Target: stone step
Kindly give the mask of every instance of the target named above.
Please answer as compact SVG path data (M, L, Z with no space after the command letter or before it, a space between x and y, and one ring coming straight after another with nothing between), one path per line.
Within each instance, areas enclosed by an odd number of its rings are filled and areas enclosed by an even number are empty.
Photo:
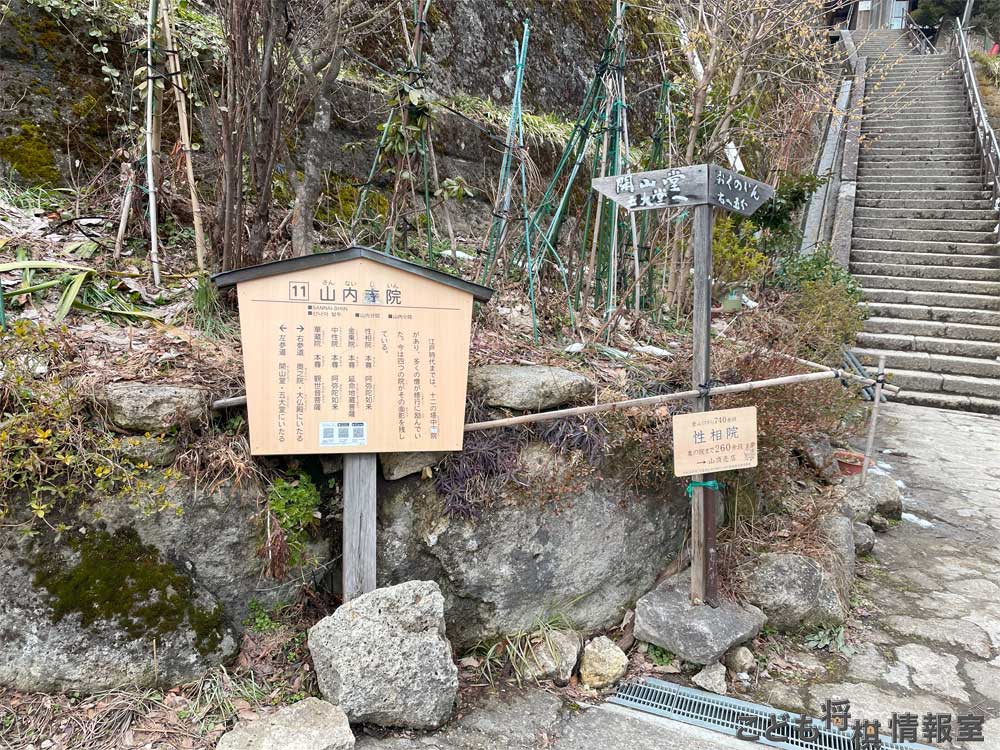
M948 190L947 186L931 189L925 188L909 189L902 183L893 184L875 183L875 184L860 184L857 193L859 198L871 200L876 199L892 199L912 202L917 201L980 201L988 199L986 191L979 189L962 189Z
M914 209L918 210L929 209L968 210L986 211L991 209L991 201L987 198L961 199L934 199L930 200L878 197L866 196L859 192L856 201L856 206L861 207L891 209Z
M954 394L960 396L969 396L995 400L1000 399L1000 379L948 374L898 368L887 369L890 374L889 381L908 391ZM873 374L875 369L872 365L866 369Z
M863 137L861 149L862 154L868 149L905 149L904 153L908 153L919 159L921 154L933 149L938 150L942 153L960 153L966 155L975 153L976 143L972 136L928 138L914 138L913 132L907 136L890 133L874 133Z
M978 221L946 219L919 219L896 216L882 217L867 217L855 211L854 229L888 229L932 231L968 231L993 234L995 240L997 225L995 218L983 219Z
M963 85L963 80L961 75L949 70L935 71L913 70L894 71L881 76L876 72L872 78L877 88L902 84L945 87L952 86L956 88Z
M862 158L884 159L897 158L926 159L931 162L936 158L942 159L971 157L976 155L974 139L969 138L967 144L957 144L949 140L936 140L925 142L924 148L902 143L886 143L879 139L870 141L866 138L861 144L860 154ZM933 148L931 152L926 151Z
M871 289L922 292L936 292L946 294L968 294L990 296L996 296L1000 291L1000 282L996 281L934 277L906 276L880 273L875 275L866 275L858 273L855 278L864 289Z
M863 130L870 130L881 127L910 127L914 129L931 126L948 127L955 129L967 125L971 127L972 119L971 114L967 112L946 113L942 114L901 112L886 116L865 116L863 123Z
M858 335L857 344L867 350L880 350L901 351L989 361L996 367L996 372L1000 372L1000 343L985 341L968 341L964 340L923 336L916 336L894 333L875 333L866 331ZM987 367L977 372L956 372L953 374L965 374L991 376ZM918 366L914 369L928 369L936 371L931 367ZM897 362L894 366L905 366ZM972 366L973 370L980 369Z
M942 266L884 262L867 262L858 260L851 262L850 267L851 272L860 276L888 276L917 278L927 280L935 279L946 280L953 280L957 283L964 283L970 281L1000 282L1000 267L984 267Z
M987 243L970 243L949 241L878 239L856 237L852 239L852 249L859 250L876 250L915 253L923 252L937 254L981 255L995 257L1000 257L1000 247L995 242Z
M996 233L992 232L952 230L910 229L887 227L855 226L853 237L860 239L875 239L921 241L956 243L991 244L996 245L998 239Z
M856 207L854 216L856 224L859 220L881 220L903 222L900 226L909 226L911 221L915 227L918 221L922 227L925 222L929 225L934 222L943 228L955 228L968 222L969 228L987 230L995 228L998 222L997 214L990 209L978 210L918 208L878 208ZM953 227L951 222L957 223Z
M864 331L872 333L881 333L958 340L965 342L981 342L995 344L1000 344L1000 326L995 326L951 323L928 320L916 320L886 317L869 317L864 324Z
M982 174L982 167L977 161L970 158L947 161L942 160L936 161L918 162L916 158L906 157L901 155L889 158L875 158L863 151L858 164L859 168L868 171L885 170L891 174L899 174L905 171L915 174L926 174L943 173L948 174L958 171L968 174L973 171L977 174Z
M945 393L941 392L931 393L910 389L906 389L894 395L892 401L908 404L939 409L948 409L985 414L1000 414L1000 400Z
M955 355L935 354L926 352L854 348L854 354L867 366L876 365L880 354L886 355L886 370L904 370L951 377L993 380L996 386L1000 386L1000 363L994 359ZM980 384L980 393L969 393L965 394L1000 398L1000 387L991 393Z
M867 123L874 121L892 121L905 124L911 122L918 123L931 120L954 118L967 118L971 117L969 110L959 105L938 105L933 107L914 105L882 106L875 108L866 108L863 120Z
M932 307L945 307L1000 312L1000 297L989 295L906 290L900 289L873 289L862 287L864 299L874 302L921 305Z
M888 175L883 179L870 178L859 181L859 187L868 190L889 190L894 189L927 192L949 191L982 191L986 189L979 175L961 175L949 180L920 178L916 179L899 178L892 175Z
M889 250L875 250L855 247L851 251L852 261L863 263L871 263L903 265L941 266L968 268L1000 268L1000 256L990 255L969 255L957 253L947 253L913 252Z
M955 307L872 301L865 304L869 313L874 316L900 318L914 320L923 320L994 327L1000 327L1000 312Z
M936 183L947 181L949 177L955 178L955 182L979 184L983 185L983 176L980 168L953 168L915 167L902 164L893 167L882 165L873 166L866 164L859 164L858 179L863 182L901 181L906 182L920 182L924 180L929 180Z

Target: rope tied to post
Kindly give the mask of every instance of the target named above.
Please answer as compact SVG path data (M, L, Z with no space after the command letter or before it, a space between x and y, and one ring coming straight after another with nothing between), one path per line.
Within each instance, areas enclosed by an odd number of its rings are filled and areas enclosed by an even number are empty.
M702 488L720 491L720 486L718 480L710 480L706 481L690 481L686 488L686 496L691 497L695 488Z
M701 398L705 398L709 396L712 389L718 387L726 385L724 381L716 379L710 379L706 382L698 385L697 389Z

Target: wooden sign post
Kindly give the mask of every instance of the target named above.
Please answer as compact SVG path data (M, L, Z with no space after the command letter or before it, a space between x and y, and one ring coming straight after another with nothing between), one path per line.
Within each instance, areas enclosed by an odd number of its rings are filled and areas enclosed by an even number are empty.
M345 601L375 588L376 453L462 450L472 306L474 300L489 301L491 289L360 246L340 251L313 255L226 272L212 277L219 287L237 286L247 397L251 452L256 455L344 454L343 487L343 594Z
M692 384L695 389L707 391L711 380L710 353L712 290L712 248L713 206L749 217L775 193L772 187L713 164L691 166L599 178L592 181L592 187L629 211L677 207L693 207L693 248L694 264L693 315L694 358L692 370ZM691 599L695 603L716 604L718 597L716 573L716 495L704 485L712 481L711 474L693 475L689 487L692 500L692 553ZM708 393L695 401L695 410L702 413L710 409Z

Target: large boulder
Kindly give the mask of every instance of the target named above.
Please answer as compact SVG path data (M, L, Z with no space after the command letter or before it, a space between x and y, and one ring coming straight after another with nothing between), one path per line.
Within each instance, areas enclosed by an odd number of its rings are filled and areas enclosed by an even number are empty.
M638 640L652 643L668 650L686 661L706 665L716 662L733 646L744 643L755 637L765 622L765 615L757 607L739 605L725 600L717 608L706 605L692 606L690 599L690 570L669 578L636 602L634 634Z
M469 387L483 397L487 405L526 411L538 411L587 400L592 400L594 393L594 383L583 375L563 368L546 366L496 365L486 365L471 369L469 377Z
M761 555L757 565L746 580L746 592L748 599L766 613L768 625L784 632L804 627L843 624L845 613L835 581L815 559L792 553L766 553Z
M329 539L309 544L297 566L282 581L262 578L261 546L265 535L257 520L265 497L258 488L226 482L208 490L189 478L152 470L137 477L134 492L110 496L93 496L76 512L57 519L71 530L58 534L44 529L32 539L23 538L12 529L0 529L0 684L28 691L69 690L87 693L132 684L146 686L184 682L233 657L251 600L267 606L288 599L304 580L317 579L329 562Z
M827 560L827 569L834 574L841 591L848 591L855 575L855 551L854 524L851 519L837 513L832 513L820 518L818 525L818 529L822 535L830 553Z
M153 547L143 543L134 530L124 528L114 533L84 527L85 534L76 528L57 540L43 534L35 538L20 537L8 531L0 532L0 684L29 692L93 692L128 685L176 684L194 679L211 667L236 655L237 639L219 600Z
M673 558L683 544L689 507L680 485L667 481L654 492L636 493L626 483L595 474L581 476L571 457L539 444L530 444L522 450L524 488L483 508L479 517L467 519L447 515L433 482L413 478L379 485L377 542L379 586L415 579L436 580L444 593L449 636L459 650L508 633L533 631L539 618L560 613L581 630L595 631L617 623L638 597L648 590L665 562Z
M197 387L137 382L119 382L106 385L96 396L96 403L112 424L121 429L141 433L162 433L181 425L200 421L207 417L208 409L208 393L205 389Z
M289 706L284 707L269 716L251 721L241 721L229 732L222 736L216 750L351 750L356 743L346 715L342 709L325 701L310 697Z
M342 708L352 722L370 723L384 726L422 729L438 727L450 717L458 688L458 670L452 659L451 645L445 635L444 600L436 583L429 581L411 581L400 585L369 592L343 605L310 629L308 641L321 692L326 699Z
M222 603L228 619L239 629L252 599L266 606L286 601L306 580L316 583L331 559L330 539L311 540L283 580L262 579L263 563L260 552L265 533L260 524L260 509L267 503L262 489L252 483L237 484L229 482L203 488L189 479L159 473L146 476L150 486L162 486L163 490L156 495L157 510L150 509L139 495L131 494L95 499L80 515L88 522L101 524L110 530L133 527L144 544L152 545L185 570Z
M891 476L880 470L870 469L864 485L860 484L860 475L851 478L846 484L845 502L853 515L853 520L862 523L867 523L876 515L889 519L900 519L902 512L902 497L898 486Z

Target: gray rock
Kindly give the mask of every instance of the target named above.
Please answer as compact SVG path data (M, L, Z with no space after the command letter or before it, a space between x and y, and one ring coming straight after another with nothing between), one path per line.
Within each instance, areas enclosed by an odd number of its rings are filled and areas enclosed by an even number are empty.
M446 456L448 452L404 452L402 453L383 453L379 455L383 477L387 480L397 480L421 472L428 467L435 466Z
M842 479L834 454L834 450L830 443L829 438L823 435L807 438L803 438L800 442L800 448L801 454L806 463L815 471L818 476L827 482L836 482Z
M890 527L888 520L879 514L873 514L868 523L873 530L874 531L880 533L884 533L888 531Z
M237 651L236 632L226 623L220 601L154 548L142 545L134 531L124 529L115 535L93 529L82 535L76 530L57 540L44 533L33 539L23 538L4 528L0 535L0 685L27 692L94 692L133 685L177 684L195 679L210 668L231 658Z
M735 673L749 673L755 670L757 666L756 658L749 648L741 645L731 649L726 653L723 662L728 669Z
M273 714L251 721L239 721L232 730L221 737L216 750L351 750L355 744L355 739L351 731L347 717L342 709L325 701L310 697L291 705L282 708Z
M542 410L593 399L595 386L592 381L583 375L563 368L543 366L499 365L486 365L474 368L470 371L469 384L471 389L480 393L488 405L526 411Z
M964 683L958 672L958 658L950 654L940 653L921 644L905 644L894 649L899 660L910 668L912 680L916 687L934 695L949 697L964 703L969 701L969 696L965 689Z
M628 658L625 654L615 643L605 636L600 636L586 643L580 662L580 679L585 686L594 689L601 689L614 685L626 673L628 666Z
M722 602L719 607L693 606L690 602L690 572L686 571L665 581L638 601L636 605L634 633L637 639L655 644L670 651L686 661L704 665L718 661L732 646L744 643L755 637L765 622L765 615L755 607L744 607L731 602Z
M572 676L582 647L582 637L575 631L547 630L532 635L531 642L533 650L525 669L524 678L530 681L538 682L551 679L558 685L566 685Z
M746 589L748 600L761 608L767 616L768 624L778 630L789 631L804 626L815 626L839 624L844 621L844 612L832 577L813 559L802 555L787 553L765 553L760 557L756 567L747 578Z
M170 466L174 461L178 452L177 442L169 437L161 435L157 436L133 435L121 440L121 451L122 455L137 464L144 462L154 467L163 467Z
M873 529L866 524L858 523L854 523L854 527L855 551L857 555L870 554L874 549L876 542L876 537Z
M867 524L876 514L888 519L900 519L902 512L902 499L900 491L894 479L887 474L870 470L864 487L860 485L860 475L851 478L846 484L847 488L846 503L855 516L853 520Z
M704 668L692 677L692 682L699 687L707 691L722 695L727 695L726 668L720 663L717 662Z
M207 417L208 407L208 394L205 389L196 387L132 382L121 382L107 385L96 397L97 404L103 408L112 424L121 429L134 432L159 434L181 425L201 421Z
M452 660L451 646L445 635L444 602L437 584L431 581L412 581L365 594L343 605L310 629L308 642L321 692L326 699L342 708L352 722L421 729L438 727L450 717L458 688L458 669Z
M380 485L378 496L378 582L382 586L409 580L437 580L445 597L449 637L459 651L483 641L516 632L532 632L539 618L560 613L582 631L597 631L618 623L637 598L650 589L664 560L672 558L683 543L689 507L680 485L665 481L655 492L633 493L627 484L596 475L580 477L570 458L542 445L528 445L522 453L525 464L551 463L549 470L524 469L526 487L506 501L490 504L477 518L464 519L446 515L433 483L412 478ZM571 481L572 485L553 501L550 491Z

